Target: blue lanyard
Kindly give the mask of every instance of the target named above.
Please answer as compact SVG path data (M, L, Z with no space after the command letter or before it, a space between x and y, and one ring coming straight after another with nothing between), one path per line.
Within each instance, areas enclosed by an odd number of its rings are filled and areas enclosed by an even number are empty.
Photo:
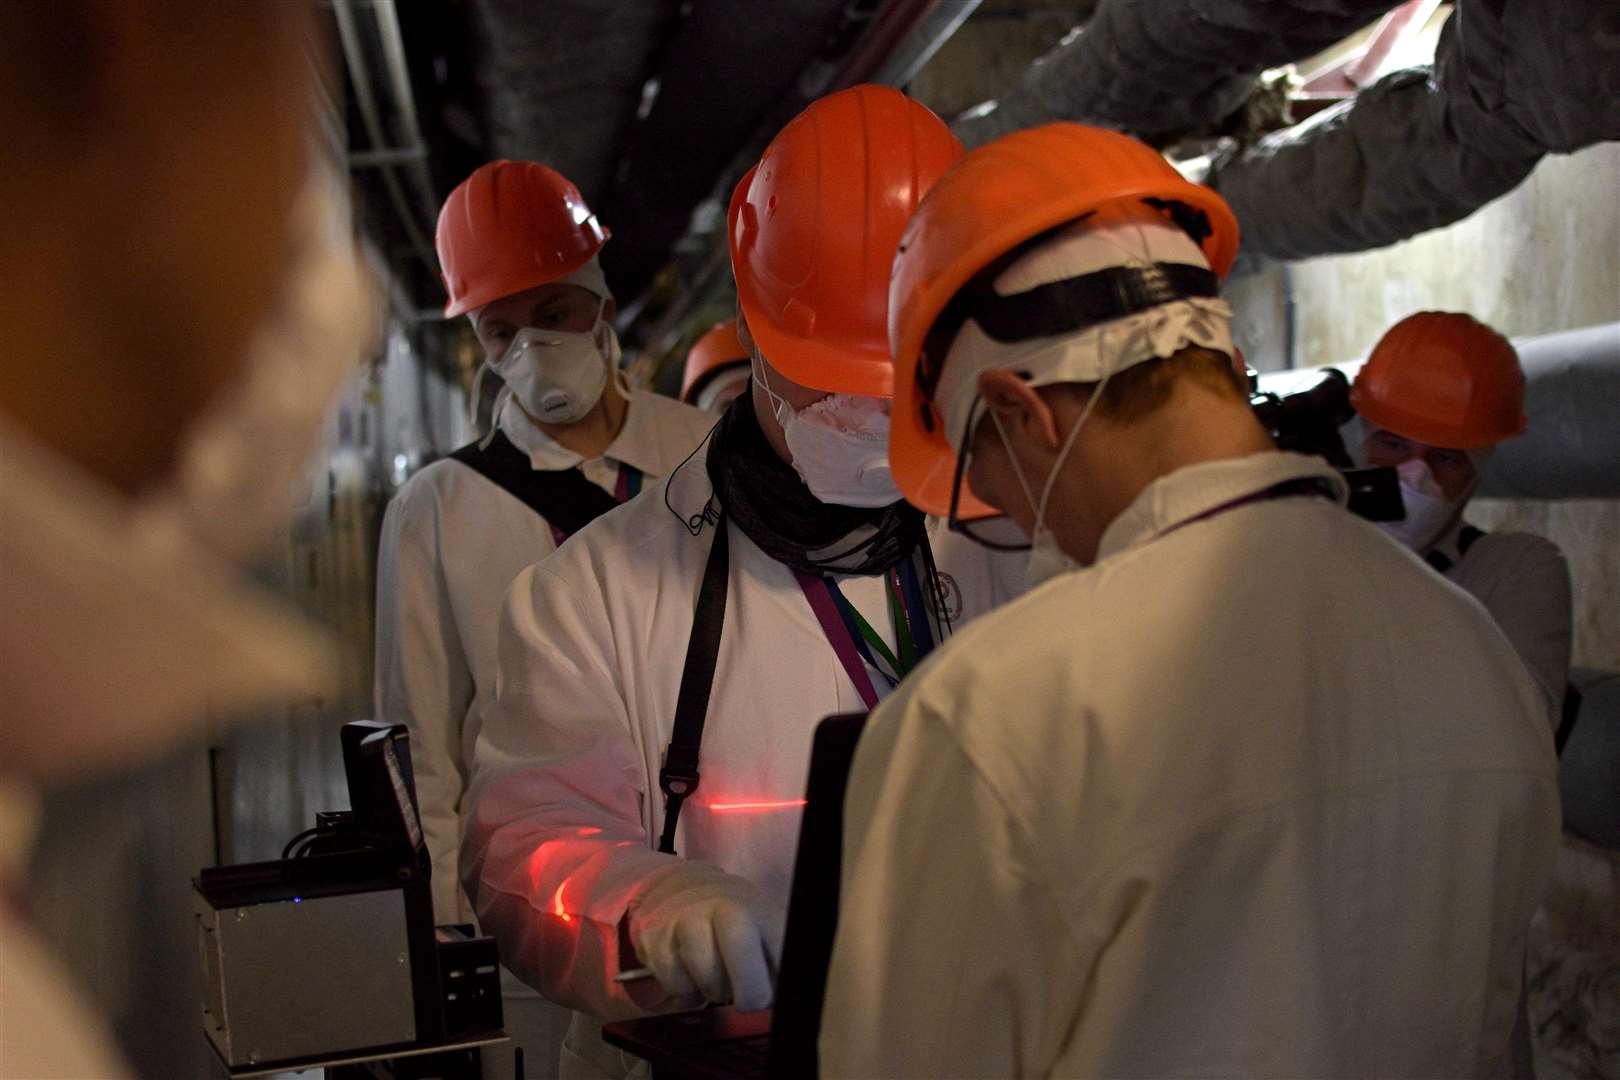
M907 559L885 575L885 594L895 626L896 651L890 652L880 637L842 593L833 577L796 573L796 577L829 642L866 705L874 708L878 697L866 669L876 670L891 689L937 646L914 560Z

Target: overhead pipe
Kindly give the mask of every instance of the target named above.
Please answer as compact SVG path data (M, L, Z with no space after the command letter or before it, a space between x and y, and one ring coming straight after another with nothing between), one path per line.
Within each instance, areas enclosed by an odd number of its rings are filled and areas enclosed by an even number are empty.
M332 0L332 7L339 31L340 42L363 128L372 147L377 150L387 150L390 142L385 136L365 54L351 0ZM408 242L432 273L438 273L438 263L432 246L428 242L396 173L397 165L380 165L380 176ZM405 149L414 149L422 144L418 132L415 146Z
M1519 339L1513 341L1526 376L1526 432L1499 445L1481 477L1480 496L1523 499L1620 498L1620 321ZM1283 395L1315 385L1329 366L1353 379L1364 360L1261 374L1260 390Z
M1333 94L1341 96L1352 96L1375 80L1392 52L1403 42L1425 25L1442 0L1409 0L1384 15L1365 47L1322 69L1302 74L1304 82L1299 91L1305 94Z
M1362 94L1257 142L1233 161L1217 162L1208 182L1226 198L1241 221L1246 252L1291 260L1375 248L1458 221L1519 185L1546 153L1569 153L1596 142L1620 138L1620 5L1573 0L1502 4L1489 0L1460 0L1443 30L1433 68L1408 69L1386 76Z
M872 82L899 87L908 85L937 52L980 7L982 0L933 0L921 17L915 21L906 36L870 77Z
M438 203L431 176L426 163L427 155L416 108L395 0L372 0L384 62L405 145L400 151L409 158L402 163L416 182L417 192L430 223L437 220ZM373 149L382 150L381 146L374 144Z
M1515 342L1527 378L1527 427L1524 434L1501 445L1482 478L1481 495L1505 498L1620 498L1620 321L1580 329L1521 339Z
M866 81L898 86L893 80L910 77L968 17L981 0L890 0L863 31L841 65L802 72L795 88L768 114L711 187L710 197L725 205L734 184L753 165L780 127L817 97ZM723 285L729 271L729 249L723 228L711 241L693 280L638 337L655 353L669 353L679 339L681 328L688 316ZM619 327L624 334L640 319L648 298L644 293L626 312Z
M735 163L751 149L757 157L760 131L786 121L775 104L794 95L797 82L840 21L848 0L796 0L792 3L759 4L756 0L695 0L661 53L666 60L655 71L660 89L643 118L633 122L618 144L616 177L595 209L621 238L602 250L603 267L628 316L668 262L673 248L690 231L694 209L742 174Z
M1395 5L1392 0L1102 0L1089 22L1077 28L1032 65L1016 88L999 99L969 110L952 127L971 148L1018 129L1056 120L1078 121L1118 129L1157 142L1181 133L1203 130L1242 108L1260 71L1311 55L1353 33Z

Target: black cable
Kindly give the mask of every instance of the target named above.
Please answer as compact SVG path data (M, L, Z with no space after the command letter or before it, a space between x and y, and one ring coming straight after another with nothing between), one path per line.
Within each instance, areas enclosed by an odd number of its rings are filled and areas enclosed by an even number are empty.
M284 860L290 858L294 847L302 840L315 836L321 829L317 826L302 831L293 836L284 847L280 856Z

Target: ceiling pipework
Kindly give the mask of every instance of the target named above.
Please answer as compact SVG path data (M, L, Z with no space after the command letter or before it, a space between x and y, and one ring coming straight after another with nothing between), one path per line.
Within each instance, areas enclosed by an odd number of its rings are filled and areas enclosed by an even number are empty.
M635 121L649 72L655 69L660 43L668 39L683 7L677 0L546 0L470 0L466 9L476 50L475 76L483 92L488 140L487 156L540 161L570 178L597 212L614 180L614 166L620 141Z
M1309 56L1359 29L1394 5L1390 0L1102 0L1091 19L1033 64L1017 87L999 99L970 110L952 126L970 148L1019 129L1055 120L1078 121L1125 131L1160 145L1183 135L1203 132L1242 108L1260 71Z
M1433 66L1393 72L1351 100L1262 139L1229 163L1217 163L1209 180L1239 215L1246 252L1286 259L1373 249L1459 220L1520 184L1546 152L1569 153L1599 141L1620 138L1620 5L1582 0L1542 0L1534 4L1461 0L1444 27ZM1613 199L1613 190L1593 195Z
M634 301L668 260L673 246L688 230L694 208L707 197L775 104L790 92L838 22L846 0L808 0L762 4L754 0L693 0L662 53L664 62L651 71L658 88L643 116L624 131L615 152L618 168L592 208L621 238L604 248L603 265L622 306Z

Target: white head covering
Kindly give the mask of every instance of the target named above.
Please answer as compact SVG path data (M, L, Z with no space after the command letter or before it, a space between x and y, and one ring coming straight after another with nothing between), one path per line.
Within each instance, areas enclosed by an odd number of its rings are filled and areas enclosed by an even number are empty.
M970 318L964 325L947 353L936 395L949 441L958 452L968 413L978 395L978 375L985 370L1010 369L1027 373L1031 386L1099 381L1141 362L1170 355L1191 344L1231 355L1230 305L1216 298L1193 298L1171 302L1077 332L1006 343L993 340ZM1078 223L1068 226L1009 266L993 283L997 294L1007 296L1112 267L1175 263L1210 268L1199 246L1186 233L1152 214L1139 220Z
M615 299L608 285L599 259L600 251L577 269L557 280L559 284L577 285L610 302Z

